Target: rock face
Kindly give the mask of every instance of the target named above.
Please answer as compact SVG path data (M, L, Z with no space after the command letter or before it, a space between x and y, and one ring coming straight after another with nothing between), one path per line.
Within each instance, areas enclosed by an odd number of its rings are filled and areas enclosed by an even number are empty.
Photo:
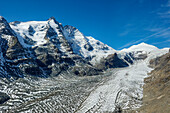
M64 25L64 29L63 32L65 36L73 50L73 52L87 59L91 64L95 65L95 64L100 62L100 59L104 57L104 58L108 56L109 54L113 54L117 51L107 45L91 37L84 36L78 29L72 26L68 25L66 25L65 27Z
M127 63L122 60L123 59L118 58L117 53L109 55L105 58L101 59L101 62L95 66L99 69L104 70L105 70L109 68L118 68L125 67L129 66Z
M150 112L159 113L169 113L170 109L169 105L168 105L170 102L170 97L169 99L170 91L169 93L170 89L170 52L160 57L154 59L150 61L150 66L154 68L155 68L150 74L151 76L145 79L145 83L143 91L144 95L143 100L143 105L140 110L141 112L152 113Z
M12 75L16 77L19 75L23 76L22 75L20 71L19 72L19 67L14 65L12 66L10 65L14 62L11 61L22 57L23 57L25 52L24 51L24 50L17 37L16 36L15 32L13 31L7 22L3 17L0 17L0 35L1 45L0 49L1 55L1 63L0 68L1 66L1 71L0 73L2 73L0 76L3 77L8 77Z
M95 61L99 61L101 56L107 57L107 55L116 52L112 48L90 37L84 36L79 30L74 27L66 25L64 28L60 23L56 21L54 17L51 18L46 21L40 21L20 22L16 21L9 24L3 17L0 17L0 38L1 42L0 49L1 57L0 55L1 60L0 71L0 77L5 77L9 78L12 77L17 78L27 76L36 76L40 77L57 76L62 73L66 73L71 74L78 76L98 75L102 72L104 68L99 68L95 67ZM107 58L106 64L107 68L114 68L122 66L126 66L126 64L122 64L121 59L119 59L115 55L114 58ZM95 54L99 52L101 54Z
M0 92L0 104L2 104L10 99L10 97L6 94L2 92Z

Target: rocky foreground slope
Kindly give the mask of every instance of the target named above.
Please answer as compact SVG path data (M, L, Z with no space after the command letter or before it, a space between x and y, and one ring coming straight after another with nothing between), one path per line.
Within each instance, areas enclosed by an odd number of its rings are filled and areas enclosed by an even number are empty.
M79 30L72 26L68 25L64 26L60 23L56 21L54 17L50 18L46 21L39 21L19 22L17 21L9 23L0 15L0 92L0 112L55 112L53 111L62 112L114 112L118 105L124 110L133 110L140 107L142 104L143 90L142 92L143 80L152 69L148 66L150 60L168 52L169 48L159 49L157 47L143 43L131 47L120 51L117 51L105 44L91 37L84 36Z
M143 102L143 106L142 106L140 111L146 113L168 113L170 110L170 104L169 106L170 100L170 52L160 57L155 58L150 61L150 66L155 69L149 73L150 76L146 78L145 77L144 93Z

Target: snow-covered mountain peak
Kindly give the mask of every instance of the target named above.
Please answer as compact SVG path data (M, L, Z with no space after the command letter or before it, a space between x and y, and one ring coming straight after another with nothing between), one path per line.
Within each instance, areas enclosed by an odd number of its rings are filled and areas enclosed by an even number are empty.
M145 60L145 62L149 63L150 60L157 57L162 55L168 52L168 49L159 49L156 47L152 45L147 44L143 42L144 43L137 44L139 45L134 45L128 48L129 49L124 49L118 52L119 54L119 58L124 59L131 64L137 60Z
M54 17L52 17L48 19L48 23L60 25L59 24L58 20L57 22L56 19Z
M137 51L144 51L149 52L153 51L158 50L158 48L152 45L147 44L143 42L141 43L140 44L131 46L130 48L121 50L122 51L126 52Z
M56 21L55 17L51 17L47 20L49 21L53 21L57 24L60 22Z
M46 43L46 40L44 39L46 32L48 28L47 23L49 22L45 21L29 21L27 22L21 22L16 24L12 23L10 23L11 28L15 31L18 37L19 38L24 39L24 42L26 42L21 44L25 45L38 45Z
M15 32L16 32L17 36L23 38L25 43L24 45L31 46L36 46L44 44L48 41L49 38L52 38L63 37L62 28L63 30L62 24L60 24L60 23L56 21L54 17L49 18L47 21L36 21L20 22L11 22L10 25Z

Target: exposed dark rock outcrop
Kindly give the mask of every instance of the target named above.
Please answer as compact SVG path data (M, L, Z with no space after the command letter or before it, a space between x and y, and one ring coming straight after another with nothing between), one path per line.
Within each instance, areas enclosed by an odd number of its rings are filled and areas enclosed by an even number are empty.
M14 35L14 32L11 28L8 23L5 19L5 17L4 19L1 15L0 18L0 36L3 35Z
M105 70L109 68L117 68L126 67L129 65L127 63L122 60L123 59L118 58L117 53L109 55L107 57L102 59L99 64L96 65L97 68L103 70Z
M57 34L51 26L50 25L46 33L45 38L46 39L52 38L53 36L57 37L58 35Z
M8 95L2 92L0 92L0 104L2 104L9 100L10 98Z
M75 75L82 76L91 76L100 74L102 71L103 70L100 70L88 65L84 65L86 66L80 66L82 67L78 66L73 67L72 71Z
M130 52L125 52L124 56L123 54L124 58L123 59L130 64L133 64L135 62L133 61L141 60L145 60L147 57L147 53L144 51L132 51Z
M88 43L89 44L85 44L84 47L86 49L89 51L92 51L93 49L93 47Z
M14 60L15 59L24 57L26 54L24 49L20 43L19 42L17 38L18 37L12 36L11 36L9 41L8 42L8 48L6 52L6 56L11 60Z

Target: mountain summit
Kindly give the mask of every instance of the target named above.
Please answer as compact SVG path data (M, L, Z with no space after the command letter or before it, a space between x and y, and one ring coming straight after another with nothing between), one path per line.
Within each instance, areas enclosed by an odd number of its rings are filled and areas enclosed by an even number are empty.
M78 29L72 26L67 25L63 27L61 23L57 22L53 16L46 21L37 21L19 22L17 21L9 23L1 16L0 19L0 35L2 42L4 42L1 46L1 54L2 52L1 59L1 72L4 72L2 77L22 77L30 75L33 76L45 77L58 75L62 73L73 73L69 75L77 75L81 76L88 75L96 75L102 72L104 70L99 69L93 65L100 62L101 58L105 58L108 55L117 52L107 45L91 37L87 37L82 34Z

